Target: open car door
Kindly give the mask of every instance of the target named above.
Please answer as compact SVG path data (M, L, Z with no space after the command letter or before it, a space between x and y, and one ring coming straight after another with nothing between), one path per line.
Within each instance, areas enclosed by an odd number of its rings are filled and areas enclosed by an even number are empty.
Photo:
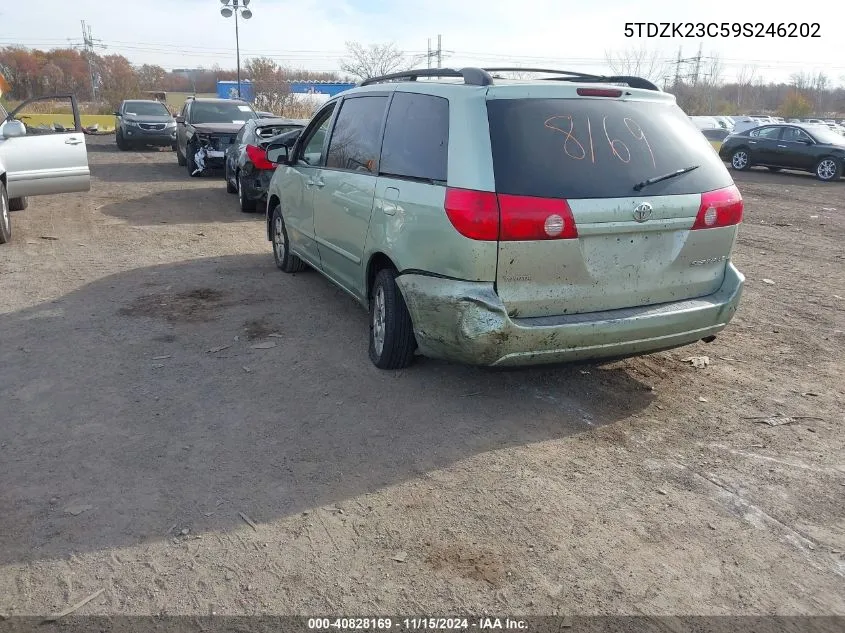
M7 189L9 198L86 191L90 190L90 177L85 140L76 99L73 95L56 95L26 100L0 123L0 155L7 171ZM60 114L42 114L37 111L55 112Z

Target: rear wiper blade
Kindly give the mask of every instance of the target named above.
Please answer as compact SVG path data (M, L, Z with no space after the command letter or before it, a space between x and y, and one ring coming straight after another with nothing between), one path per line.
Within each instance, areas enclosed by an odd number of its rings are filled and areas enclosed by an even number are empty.
M699 165L695 165L680 169L670 173L648 179L637 184L632 188L636 191L639 191L645 187L653 184L673 178L695 170L699 168Z

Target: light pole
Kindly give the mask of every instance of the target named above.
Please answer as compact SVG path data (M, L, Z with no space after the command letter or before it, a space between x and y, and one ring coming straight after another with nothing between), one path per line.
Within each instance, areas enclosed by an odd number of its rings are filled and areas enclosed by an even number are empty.
M238 98L242 99L241 92L240 60L239 45L238 18L240 12L241 17L246 20L252 18L252 11L247 8L251 0L220 0L221 4L224 5L221 9L221 15L226 18L234 16L235 20L236 49L237 65L237 90Z

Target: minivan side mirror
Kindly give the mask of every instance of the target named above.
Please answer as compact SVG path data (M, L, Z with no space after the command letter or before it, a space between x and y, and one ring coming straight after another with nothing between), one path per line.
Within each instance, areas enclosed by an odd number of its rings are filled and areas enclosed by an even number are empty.
M13 119L11 120L7 120L2 127L2 134L4 138L8 138L21 137L26 135L26 128L24 123L18 120Z
M289 158L289 149L283 142L275 142L267 145L266 152L267 160L271 163L276 165L281 164L288 164Z

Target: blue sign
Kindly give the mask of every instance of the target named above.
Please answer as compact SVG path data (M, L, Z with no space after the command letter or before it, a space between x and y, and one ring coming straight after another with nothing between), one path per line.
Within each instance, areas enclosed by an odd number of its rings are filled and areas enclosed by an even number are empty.
M315 82L299 81L291 81L290 86L291 92L297 94L322 94L332 96L332 97L342 92L355 87L356 83L313 81Z
M229 99L238 99L238 81L217 81L217 94L218 98ZM251 80L241 80L241 99L250 102L254 102L254 90Z

